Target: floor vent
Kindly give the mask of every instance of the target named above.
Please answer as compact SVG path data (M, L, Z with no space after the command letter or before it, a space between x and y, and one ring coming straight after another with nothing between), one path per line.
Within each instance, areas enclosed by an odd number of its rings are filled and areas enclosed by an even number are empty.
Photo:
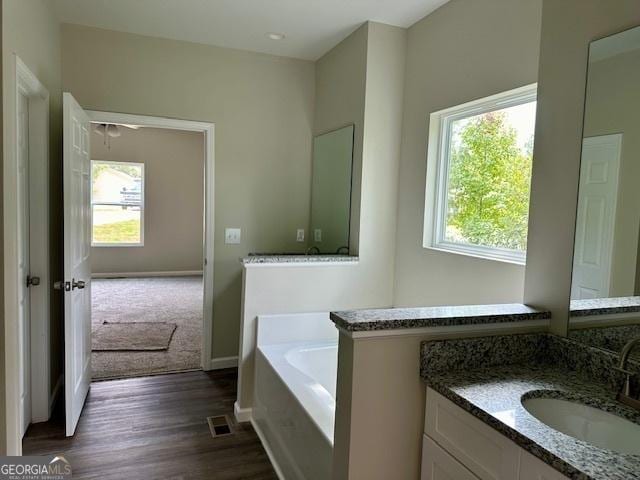
M207 419L211 433L214 438L230 435L233 433L229 419L226 415L222 415L216 416L207 417Z

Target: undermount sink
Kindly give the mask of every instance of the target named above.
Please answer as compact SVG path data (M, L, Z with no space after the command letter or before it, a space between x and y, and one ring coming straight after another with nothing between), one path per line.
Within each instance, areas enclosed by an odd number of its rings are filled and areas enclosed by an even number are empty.
M625 454L640 455L640 425L634 423L614 414L586 405L566 400L551 398L529 398L522 401L523 407L533 416L550 427L565 434L600 448Z

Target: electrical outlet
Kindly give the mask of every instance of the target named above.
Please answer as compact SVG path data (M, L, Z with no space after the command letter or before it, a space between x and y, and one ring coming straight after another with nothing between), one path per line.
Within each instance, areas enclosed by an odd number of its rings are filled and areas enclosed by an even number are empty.
M322 230L320 229L314 229L314 241L317 242L321 242L322 240Z
M305 236L305 230L303 229L299 229L297 230L296 241L299 242L304 242Z
M240 244L241 242L241 229L237 228L226 228L225 231L225 244Z

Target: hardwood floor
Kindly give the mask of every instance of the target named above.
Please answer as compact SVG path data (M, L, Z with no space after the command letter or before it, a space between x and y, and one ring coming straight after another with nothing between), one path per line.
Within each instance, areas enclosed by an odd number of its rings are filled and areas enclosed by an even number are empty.
M250 424L236 424L233 418L233 403L236 397L237 376L235 368L210 372L191 372L93 383L75 435L69 439L64 436L64 417L58 412L50 422L31 425L23 441L23 455L64 454L72 466L74 479L130 480L165 479L177 480L202 479L278 479L258 438ZM232 421L233 435L214 438L210 435L206 417L224 414Z

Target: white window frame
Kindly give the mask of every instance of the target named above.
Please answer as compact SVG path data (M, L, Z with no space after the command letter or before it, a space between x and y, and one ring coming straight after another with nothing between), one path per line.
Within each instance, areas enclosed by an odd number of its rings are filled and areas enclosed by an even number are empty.
M526 264L526 252L510 249L452 242L445 239L449 164L449 150L452 123L457 120L493 111L537 101L537 83L532 84L432 113L430 117L428 144L427 170L423 240L423 247L452 253L522 265Z
M90 201L91 211L91 247L144 247L145 217L145 190L146 184L145 171L145 167L144 163L134 162L123 162L104 160L91 160L91 197ZM94 163L101 163L113 165L136 166L141 168L141 175L142 179L141 186L140 219L140 242L114 243L93 242L93 214L94 210L93 193L93 167ZM109 202L100 202L96 205L130 206L139 206L135 204L128 205L128 204Z

